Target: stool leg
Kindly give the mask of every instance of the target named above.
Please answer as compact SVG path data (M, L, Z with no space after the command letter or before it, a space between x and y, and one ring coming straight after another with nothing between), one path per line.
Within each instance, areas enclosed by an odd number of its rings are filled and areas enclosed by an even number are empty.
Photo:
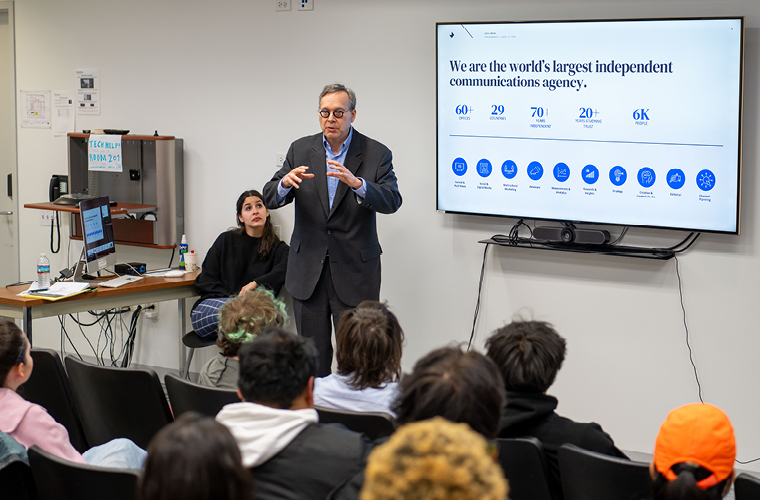
M190 366L195 349L196 348L189 348L189 355L185 363L184 364L184 375L182 374L180 375L189 380L189 376L189 372Z

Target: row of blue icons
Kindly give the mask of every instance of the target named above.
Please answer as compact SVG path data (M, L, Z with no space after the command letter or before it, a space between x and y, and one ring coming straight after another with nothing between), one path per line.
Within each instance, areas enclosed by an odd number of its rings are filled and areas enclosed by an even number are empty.
M696 175L696 185L703 191L709 191L713 189L716 179L714 173L707 169L703 169ZM682 188L686 181L686 177L682 169L671 169L667 172L666 179L668 186L675 190ZM636 177L640 185L644 188L650 188L655 184L656 174L654 170L648 167L643 167L637 173ZM611 183L616 186L622 186L627 181L628 177L626 169L620 166L613 166L609 172L609 178ZM599 171L596 166L589 164L581 169L581 178L587 185L593 185L600 179ZM570 176L570 169L567 164L560 162L555 165L552 171L555 179L559 182L566 182ZM534 181L538 181L544 175L544 169L541 163L534 161L527 166L528 177ZM501 167L501 172L506 179L512 179L517 175L518 169L517 164L511 160L506 160ZM481 159L477 164L476 172L485 179L492 173L492 163L486 159ZM462 158L456 158L452 165L453 172L458 176L463 176L467 170L467 162Z

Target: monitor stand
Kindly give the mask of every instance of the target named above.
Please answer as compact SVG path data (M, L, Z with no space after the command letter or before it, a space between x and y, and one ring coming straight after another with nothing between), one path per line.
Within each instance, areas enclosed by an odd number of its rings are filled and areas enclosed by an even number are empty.
M88 283L93 286L97 286L98 281L94 281L85 278L85 272L87 268L87 265L85 253L85 248L83 247L74 271L73 282ZM97 270L107 267L106 257L102 257L102 258L92 262L91 264L95 264L97 266ZM93 276L89 277L93 279Z

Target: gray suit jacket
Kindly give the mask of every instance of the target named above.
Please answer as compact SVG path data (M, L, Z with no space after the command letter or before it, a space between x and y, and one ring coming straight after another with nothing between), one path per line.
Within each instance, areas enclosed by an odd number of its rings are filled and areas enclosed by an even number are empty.
M321 133L299 139L292 144L286 156L284 165L263 188L264 204L272 210L295 201L295 223L290 245L290 250L285 287L295 299L306 300L312 295L328 253L333 282L339 298L348 305L355 306L364 300L378 300L381 280L380 256L382 252L376 232L376 213L395 213L402 202L392 164L392 154L387 147L361 134L355 128L344 165L356 176L366 180L366 195L363 201L343 182L339 182L332 208L329 209L325 152ZM303 180L299 189L292 188L281 204L276 203L277 187L281 179L292 169L300 166L307 166L316 177Z

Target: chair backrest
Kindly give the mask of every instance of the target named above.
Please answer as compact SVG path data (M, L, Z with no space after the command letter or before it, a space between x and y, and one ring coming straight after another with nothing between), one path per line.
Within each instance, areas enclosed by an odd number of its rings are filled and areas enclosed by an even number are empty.
M188 411L194 411L204 415L214 417L226 404L235 403L240 401L236 391L209 387L193 383L170 373L165 375L164 379L169 398L175 418Z
M736 478L734 487L735 500L755 500L760 498L760 478L747 473L740 473Z
M74 404L68 378L58 353L54 350L33 348L31 352L34 366L30 379L18 390L26 400L44 407L53 418L68 430L70 442L81 454L89 448L78 413Z
M396 427L395 419L389 414L377 412L358 412L315 407L318 413L320 423L340 423L346 426L350 430L363 433L372 440L391 435L394 431Z
M85 465L69 462L43 450L35 445L28 450L30 466L36 486L38 500L78 500L82 499L93 500L135 500L139 475L139 471L127 469L115 469Z
M552 500L547 479L548 467L542 445L539 440L533 437L524 438L496 439L499 453L498 460L509 483L509 499L514 500Z
M560 473L565 500L639 500L650 497L651 489L651 480L649 472L649 464L612 457L599 453L586 450L571 444L565 444L560 447L558 454Z
M154 371L149 369L118 368L97 366L86 363L72 356L66 356L65 363L71 385L73 397L80 416L86 437L91 446L99 445L116 438L128 438L145 450L157 431L173 420L172 415L158 377Z

